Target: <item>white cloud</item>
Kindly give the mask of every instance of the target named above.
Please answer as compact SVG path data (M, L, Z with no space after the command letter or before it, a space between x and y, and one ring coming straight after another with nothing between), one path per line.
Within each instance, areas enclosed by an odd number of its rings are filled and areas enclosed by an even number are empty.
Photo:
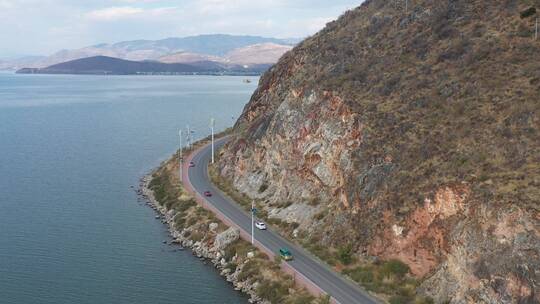
M317 17L313 18L299 19L294 19L289 22L289 27L293 28L300 29L305 32L312 33L314 33L324 28L327 23L335 19L335 17Z
M204 14L220 15L229 14L238 14L244 12L264 12L270 9L278 8L283 6L282 4L283 0L268 0L264 1L242 0L199 0L193 3L193 7L194 11Z
M112 7L101 9L91 11L85 14L86 18L91 20L102 21L113 21L121 19L131 18L148 19L154 17L162 17L168 15L172 15L176 14L180 12L179 8L175 7L159 7L148 9L138 7L126 6L121 7Z
M4 0L0 0L0 9L9 9L14 7L14 3L12 1Z
M170 6L172 7L161 7L148 10L144 11L148 14L154 16L174 15L175 14L180 13L181 11L178 7L174 7Z
M91 11L86 14L86 18L97 20L112 20L119 19L132 16L143 13L144 9L133 7L124 6L126 7L112 7Z
M117 0L120 2L133 4L146 3L158 2L161 0Z

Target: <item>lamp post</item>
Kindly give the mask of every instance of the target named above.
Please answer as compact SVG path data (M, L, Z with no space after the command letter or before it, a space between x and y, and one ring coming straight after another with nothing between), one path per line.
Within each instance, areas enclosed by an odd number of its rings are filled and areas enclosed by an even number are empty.
M191 149L191 134L189 125L185 126L187 127L187 133L186 138L188 149Z
M254 218L257 211L257 210L254 205L254 201L252 201L251 216L251 242L253 246L254 244Z
M534 24L534 40L537 40L538 38L538 17L536 17L536 22Z
M179 169L180 181L182 181L183 159L182 150L183 150L182 145L182 131L180 128L179 133Z
M211 159L211 163L214 164L214 131L215 119L213 118L212 117L210 121L211 135L211 154L212 152Z

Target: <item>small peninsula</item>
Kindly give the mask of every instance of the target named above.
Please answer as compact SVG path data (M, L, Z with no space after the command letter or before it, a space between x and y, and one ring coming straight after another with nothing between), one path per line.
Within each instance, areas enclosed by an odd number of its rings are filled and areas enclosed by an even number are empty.
M104 56L94 56L65 62L53 65L43 68L24 68L17 71L18 74L63 74L86 75L222 75L255 76L260 75L269 68L269 64L260 64L248 66L223 64L209 61L204 61L188 63L166 63L155 61L133 61Z

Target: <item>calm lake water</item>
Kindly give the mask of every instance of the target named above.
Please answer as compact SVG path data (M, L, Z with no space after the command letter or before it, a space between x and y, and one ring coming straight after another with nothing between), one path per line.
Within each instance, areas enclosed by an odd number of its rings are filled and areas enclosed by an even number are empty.
M256 86L257 78L251 78L252 84L246 84L238 77L181 76L177 77L16 75L0 73L0 303L18 304L35 303L127 303L247 303L246 298L236 291L210 266L203 264L188 251L175 251L173 247L161 243L168 238L165 227L155 219L153 211L139 202L131 186L137 184L139 177L173 154L178 144L178 130L188 124L195 129L197 138L209 135L209 117L215 117L217 129L228 127L239 114Z

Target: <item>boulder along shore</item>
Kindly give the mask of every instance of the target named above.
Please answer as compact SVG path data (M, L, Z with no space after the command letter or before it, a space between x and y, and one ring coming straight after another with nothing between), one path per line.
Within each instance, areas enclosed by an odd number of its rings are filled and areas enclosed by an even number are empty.
M296 285L293 278L280 269L281 259L271 260L268 256L246 241L240 238L240 232L237 228L229 227L219 220L215 215L198 204L182 187L178 177L178 164L174 156L150 173L140 179L139 187L136 191L142 200L157 213L156 218L162 221L168 228L172 240L167 243L190 249L194 255L206 262L210 262L235 289L244 293L249 297L249 302L265 304L276 303L289 303L324 304L329 303L329 296L315 297L305 289Z
M172 240L169 244L180 246L183 248L189 248L195 256L202 260L211 262L220 273L220 275L233 285L235 289L249 295L249 303L254 303L269 304L270 302L262 300L255 292L256 285L252 284L246 284L237 279L242 268L238 266L234 273L231 269L226 267L228 263L234 262L239 257L235 256L230 260L225 259L225 253L219 248L224 248L228 245L238 240L240 235L239 229L230 228L220 233L215 236L214 246L209 246L206 242L196 241L190 238L192 230L190 226L179 231L175 226L174 218L178 213L163 206L155 199L154 192L149 186L152 179L152 173L142 177L140 181L138 194L145 200L147 205L158 213L158 217L167 227ZM208 228L211 231L215 231L219 224L217 223L211 223Z

